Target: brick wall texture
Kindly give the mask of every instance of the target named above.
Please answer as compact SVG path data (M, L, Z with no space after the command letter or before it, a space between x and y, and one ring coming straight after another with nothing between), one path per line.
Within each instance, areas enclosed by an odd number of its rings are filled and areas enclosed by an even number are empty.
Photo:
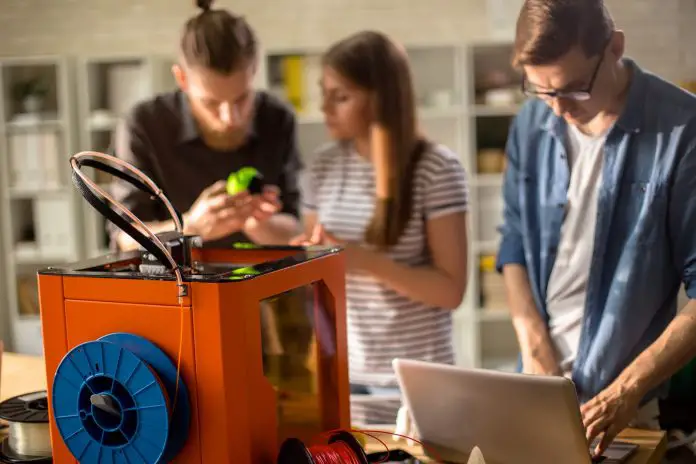
M193 1L175 0L0 0L0 56L48 54L115 54L174 53L180 28L187 17L195 13ZM247 16L257 30L265 46L271 48L325 47L330 42L361 28L377 28L391 34L405 44L463 43L467 41L485 39L488 35L486 0L218 0L216 5L229 8ZM626 32L628 53L647 68L670 79L676 80L696 77L696 0L606 0L620 27ZM498 0L499 4L509 2L513 16L520 0Z

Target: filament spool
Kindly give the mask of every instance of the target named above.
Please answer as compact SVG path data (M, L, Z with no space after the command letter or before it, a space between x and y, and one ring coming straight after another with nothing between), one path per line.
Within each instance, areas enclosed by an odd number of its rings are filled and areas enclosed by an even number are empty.
M301 440L294 438L289 438L282 443L276 464L317 464L313 454L312 449L307 447ZM345 443L351 449L355 456L355 461L361 464L369 464L366 454L359 442L352 434L346 431L339 431L332 434L328 442L330 444L341 442Z
M52 406L59 434L72 454L81 464L101 464L119 462L137 462L151 464L171 462L187 442L191 415L188 392L182 379L176 391L177 368L164 352L151 342L139 336L125 333L115 333L74 347L62 360L56 372L53 385Z
M14 397L0 403L0 418L9 424L9 435L0 444L0 463L7 464L18 464L31 463L35 464L52 463L52 457L49 426L47 391L38 391Z

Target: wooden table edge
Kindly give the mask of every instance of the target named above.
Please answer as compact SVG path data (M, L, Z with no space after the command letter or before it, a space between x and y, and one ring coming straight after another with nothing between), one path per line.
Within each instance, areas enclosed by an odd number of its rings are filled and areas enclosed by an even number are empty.
M646 430L627 428L618 435L617 440L639 445L639 449L635 455L626 462L626 464L660 464L666 453L667 449L667 433L663 431ZM372 427L359 427L356 429L375 430L385 433L375 435L386 444L391 449L402 449L408 452L418 459L431 463L436 463L425 455L420 445L408 446L404 440L398 441L392 440L391 432L395 427L388 425L380 425ZM367 444L365 447L367 453L384 451L384 446L380 443L373 439L368 438ZM361 433L356 435L360 438L364 438Z

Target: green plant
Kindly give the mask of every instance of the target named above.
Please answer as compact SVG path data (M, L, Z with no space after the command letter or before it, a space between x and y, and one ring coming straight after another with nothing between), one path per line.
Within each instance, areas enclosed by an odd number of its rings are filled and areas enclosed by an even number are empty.
M47 94L48 88L44 80L38 77L26 80L16 83L13 89L15 97L18 101L21 101L28 97L33 96L42 98Z

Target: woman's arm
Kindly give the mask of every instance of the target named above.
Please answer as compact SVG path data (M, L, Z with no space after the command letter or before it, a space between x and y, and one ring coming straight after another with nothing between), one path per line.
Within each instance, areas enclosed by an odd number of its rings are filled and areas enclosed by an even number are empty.
M317 238L316 236L315 229L317 225L318 215L315 210L304 209L301 218L301 228L302 232L298 235L290 239L289 244L292 246L308 246L317 244L321 242L321 237Z
M430 219L426 223L427 241L432 259L431 266L413 267L395 262L385 253L375 253L362 248L357 253L364 253L364 259L355 260L357 267L377 277L385 284L401 294L425 304L454 310L460 305L466 290L468 277L467 216L463 211ZM352 245L346 250L350 255Z
M394 262L388 255L377 253L365 261L366 271L372 273L386 285L401 294L427 305L450 309L456 309L460 305L466 290L468 268L467 229L468 188L465 172L456 154L445 147L439 146L425 152L417 167L414 176L414 184L423 183L422 199L423 215L425 219L426 243L430 256L429 265L417 267L410 266Z
M312 237L311 236L316 225L317 225L318 215L316 211L307 209L303 209L301 219L303 233L308 237Z

